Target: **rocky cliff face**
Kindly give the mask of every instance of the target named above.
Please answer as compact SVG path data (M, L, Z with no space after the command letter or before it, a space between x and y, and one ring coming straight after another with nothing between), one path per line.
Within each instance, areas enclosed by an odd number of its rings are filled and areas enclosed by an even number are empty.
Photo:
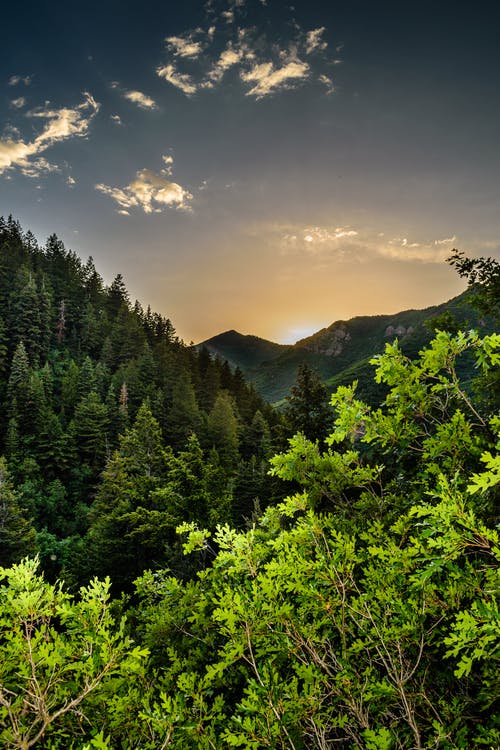
M401 338L406 335L410 335L414 330L414 326L405 327L401 325L394 327L393 325L389 325L385 330L384 337L394 337Z
M300 347L316 354L320 354L331 357L340 356L346 344L352 338L345 324L342 322L334 325L327 329L325 329L312 337L304 339L298 342L296 346Z

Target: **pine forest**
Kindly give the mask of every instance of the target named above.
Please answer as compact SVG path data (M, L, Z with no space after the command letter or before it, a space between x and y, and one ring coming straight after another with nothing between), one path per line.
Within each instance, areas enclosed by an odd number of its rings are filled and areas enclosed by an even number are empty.
M500 746L499 488L500 466L500 265L490 258L471 259L455 250L449 262L468 283L477 320L492 321L487 327L459 325L450 313L435 320L426 345L411 357L395 338L371 358L369 399L352 381L330 392L307 362L299 368L295 383L278 409L264 400L239 370L202 347L184 344L169 319L131 300L121 274L107 286L91 258L84 262L53 234L43 246L11 216L0 221L0 747L9 750L130 750L264 748L295 750L497 750Z

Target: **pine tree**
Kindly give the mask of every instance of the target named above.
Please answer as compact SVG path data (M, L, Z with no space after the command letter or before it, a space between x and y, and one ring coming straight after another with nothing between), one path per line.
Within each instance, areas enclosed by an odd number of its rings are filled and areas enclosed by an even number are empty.
M312 370L308 364L304 363L299 368L296 382L287 398L287 405L284 413L286 426L291 435L299 432L305 435L310 440L323 440L329 434L332 424L332 414L328 404L328 396L326 388L316 372Z
M69 432L75 442L77 453L85 464L95 473L102 469L108 449L108 413L105 405L95 391L91 391L88 395L83 397L77 405L70 426Z
M227 391L221 391L218 395L208 419L208 436L209 444L218 451L222 466L227 469L234 470L238 460L239 434L239 426L237 412L234 400Z
M134 578L147 567L158 567L166 563L165 546L167 539L173 535L173 529L168 517L163 512L163 505L157 493L166 479L171 454L163 449L159 426L147 405L143 405L139 411L133 426L120 439L119 449L115 452L105 468L90 515L90 527L87 539L87 550L92 562L92 569L100 575L112 575L114 581L121 587L128 588Z
M25 516L14 491L4 458L0 458L0 566L6 567L19 562L23 557L36 554L36 532Z
M32 372L24 343L21 341L17 346L12 359L9 379L7 387L7 395L10 404L9 409L9 416L16 419L20 433L25 434L30 431L31 421L32 399L31 387L30 385Z
M188 372L183 372L179 377L173 388L172 400L172 404L166 416L165 427L165 435L169 444L175 449L179 449L184 446L189 436L199 430L200 426L200 416L194 390Z

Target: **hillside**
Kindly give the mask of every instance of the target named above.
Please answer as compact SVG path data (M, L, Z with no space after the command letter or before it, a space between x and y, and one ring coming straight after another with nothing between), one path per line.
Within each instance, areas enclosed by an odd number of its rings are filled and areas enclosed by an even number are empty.
M272 342L253 335L244 335L234 330L229 330L205 341L198 345L198 349L205 347L215 356L227 361L234 368L239 367L244 373L252 371L263 362L277 358L283 353L292 347Z
M339 384L357 378L369 388L373 388L372 368L367 362L373 355L384 350L385 344L397 338L407 355L414 356L430 340L432 332L425 323L448 312L460 323L467 327L481 325L478 313L468 304L469 292L464 293L442 304L419 310L407 310L394 314L370 316L358 316L346 321L338 321L293 345L281 345L253 336L245 336L233 331L229 331L202 342L197 348L205 347L214 355L227 360L231 366L240 368L262 397L275 404L284 398L295 381L299 364L306 362L317 371L332 390Z

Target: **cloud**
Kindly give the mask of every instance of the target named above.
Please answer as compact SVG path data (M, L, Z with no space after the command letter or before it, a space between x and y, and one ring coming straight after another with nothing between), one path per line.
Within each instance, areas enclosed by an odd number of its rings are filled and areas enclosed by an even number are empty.
M8 85L11 86L16 86L21 83L26 86L30 85L32 80L32 76L26 76L14 75L9 78Z
M282 256L304 255L314 256L323 260L365 262L378 258L402 262L443 263L449 255L451 248L457 241L457 236L441 239L426 239L418 241L405 237L386 238L386 233L347 226L332 227L328 226L313 226L281 225L272 225L265 230L269 233L272 245L276 243Z
M248 96L255 96L256 99L260 99L270 94L280 90L294 86L297 79L303 79L307 78L310 70L308 64L299 61L295 62L291 62L280 68L275 69L272 63L268 62L255 65L250 71L241 73L242 80L246 82L255 83L251 89L245 93Z
M157 104L152 98L142 92L135 90L122 89L118 81L112 81L110 85L112 89L118 90L125 99L137 105L141 108L147 110L152 110L157 109ZM121 119L116 115L111 117L117 122L116 118Z
M150 97L139 91L130 90L123 93L124 98L136 104L143 109L156 109L157 107L156 102Z
M20 109L24 107L26 103L26 98L24 97L18 97L18 98L11 100L10 103L11 107L12 107L16 109Z
M169 64L164 66L159 66L156 71L159 77L163 78L188 96L194 94L198 90L198 86L188 74L179 73L175 68L173 64Z
M176 57L191 59L196 58L200 55L204 47L203 39L194 39L198 35L205 36L205 32L201 29L197 29L192 32L188 33L183 36L175 36L167 37L165 40L168 46L169 51Z
M312 30L306 33L306 54L310 54L315 51L325 51L328 45L322 38L323 34L325 33L326 29L325 27L321 27L314 30Z
M20 166L20 170L23 175L28 177L37 178L44 175L61 171L59 167L47 161L43 156L28 163L24 166Z
M57 169L54 165L46 166L50 163L38 155L62 141L75 137L82 137L87 135L91 121L99 110L100 106L88 92L83 93L84 98L81 104L73 108L51 109L47 103L45 107L32 110L25 115L34 120L45 120L46 124L34 140L26 142L20 139L14 140L10 137L0 139L0 174L11 169L18 168L25 174L30 176Z
M205 83L205 87L209 87L212 83L217 83L221 81L226 71L238 64L248 55L248 51L243 48L235 49L230 42L226 49L222 52L217 60L207 74L207 78L210 83L208 86L206 81Z
M171 175L173 170L173 160L174 162L173 156L169 155L163 155L162 158L163 163L164 162L165 166L161 171L161 173L167 175Z
M111 115L110 118L117 126L123 126L123 123L119 115Z
M206 3L206 11L210 22L205 29L200 27L176 36L167 37L165 41L167 60L156 68L157 75L187 95L192 96L201 90L211 89L220 84L228 71L236 69L240 82L244 84L246 96L261 99L285 90L293 90L308 80L316 80L326 86L328 95L334 92L334 84L329 74L330 68L321 67L336 62L328 58L328 46L325 26L305 31L293 20L273 19L273 28L267 32L262 25L249 27L241 23L247 16L249 3L244 0L229 0L224 9L215 9L214 2ZM266 4L259 0L260 7Z
M334 83L330 77L324 74L323 74L318 77L318 79L326 88L326 94L329 95L333 93L334 93L335 89Z
M129 215L129 209L140 208L147 214L160 212L165 208L171 208L179 210L191 210L190 203L193 197L191 193L180 185L167 179L162 175L157 174L148 169L141 169L136 174L136 178L128 185L122 188L113 187L103 184L96 184L95 189L113 199L119 207L118 212L123 215Z

